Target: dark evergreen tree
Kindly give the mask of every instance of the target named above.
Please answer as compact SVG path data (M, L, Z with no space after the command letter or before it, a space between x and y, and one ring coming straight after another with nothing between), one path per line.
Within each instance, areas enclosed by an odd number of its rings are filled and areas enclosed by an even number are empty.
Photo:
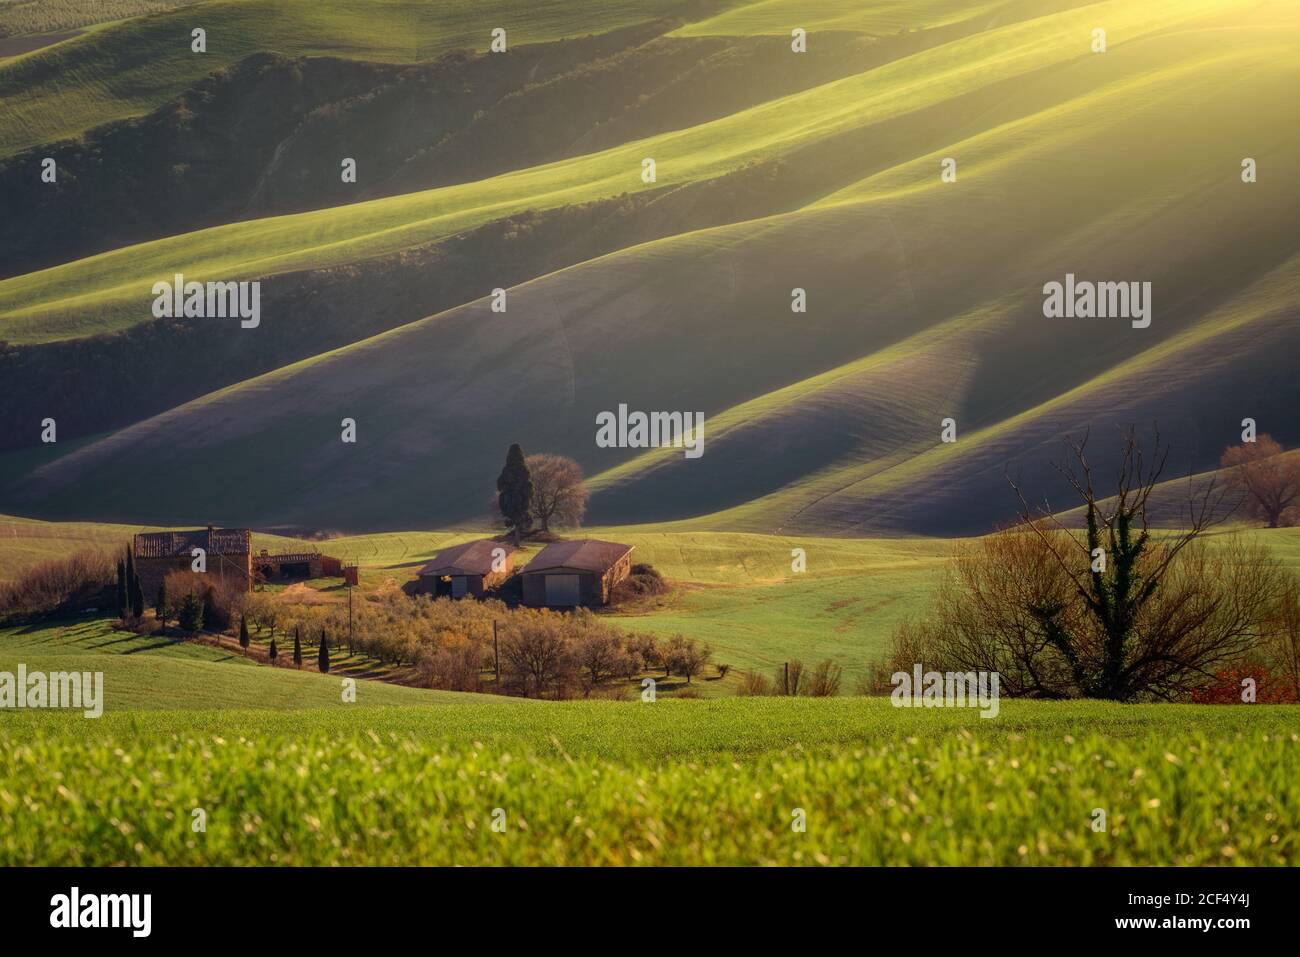
M271 641L268 653L268 658L273 666L278 656L278 651L274 637Z
M165 579L160 582L155 602L156 616L161 625L164 632L166 631L167 621L171 611L165 583Z
M119 559L117 569L116 592L116 609L119 618L125 619L128 613L129 597L127 582L126 564L125 559Z
M293 661L296 667L300 669L303 661L302 651L300 637L300 628L295 628L293 654Z
M133 549L128 549L126 555L125 576L127 591L127 608L132 617L137 618L141 617L143 613L143 596L141 591L139 594L139 600L137 604L137 594L140 588L136 571L133 553Z
M239 643L246 657L250 642L250 638L246 623L246 619L241 615L239 634Z
M193 633L202 629L204 617L204 604L192 591L185 596L178 614L178 626L187 633Z
M328 672L330 668L330 662L327 641L324 630L322 630L319 649L318 664L318 670L323 674Z
M530 530L532 523L532 511L534 485L521 447L517 443L510 446L505 464L497 480L498 504L507 528L513 530L515 545L519 544L522 534Z
M132 617L138 620L144 616L145 600L141 583L138 575L132 575L130 582L130 601Z

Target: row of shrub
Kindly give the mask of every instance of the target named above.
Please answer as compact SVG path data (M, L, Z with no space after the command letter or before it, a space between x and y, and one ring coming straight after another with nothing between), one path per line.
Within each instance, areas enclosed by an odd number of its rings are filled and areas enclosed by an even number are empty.
M737 692L741 696L784 696L831 697L839 694L842 680L842 668L831 659L825 659L810 670L797 658L777 666L771 678L756 670L744 674ZM859 687L858 693L867 693L866 687Z
M308 644L318 644L322 634L330 645L392 667L413 667L428 687L462 691L496 690L528 696L562 698L608 692L623 694L621 683L654 670L691 681L711 662L711 649L681 635L665 640L647 634L625 634L583 608L571 614L540 609L512 608L499 600L468 601L422 596L411 598L394 589L354 601L351 608L340 603L287 605L268 592L256 592L240 597L237 611L258 634L299 634ZM500 668L500 685L490 685L486 679ZM718 666L718 674L726 674L726 665Z
M20 621L51 614L80 612L112 606L116 574L114 559L106 552L86 550L62 558L43 561L28 568L14 581L0 583L0 621Z

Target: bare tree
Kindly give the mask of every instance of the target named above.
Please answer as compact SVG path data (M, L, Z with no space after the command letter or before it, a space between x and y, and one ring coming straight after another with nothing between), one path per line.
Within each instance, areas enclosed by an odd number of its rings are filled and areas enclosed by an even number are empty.
M695 638L686 638L676 634L670 641L664 655L669 667L686 678L689 685L693 676L699 673L712 657L712 651L708 645L700 645Z
M625 647L628 654L634 659L638 666L638 672L662 665L662 653L657 639L652 635L641 633L633 633L625 638Z
M604 628L596 627L584 631L575 642L574 651L576 662L583 672L583 684L588 690L617 673L625 664L627 658L616 635Z
M1048 642L1059 652L1069 666L1076 686L1087 697L1126 700L1133 696L1137 665L1129 659L1138 637L1138 622L1184 550L1219 519L1222 496L1213 480L1189 497L1186 528L1152 543L1147 513L1148 503L1164 472L1169 449L1161 447L1158 430L1153 435L1154 454L1148 460L1132 428L1124 438L1112 496L1098 494L1086 451L1087 433L1079 440L1065 439L1070 456L1057 468L1084 502L1086 525L1083 535L1065 527L1048 508L1036 516L1016 483L1010 482L1022 505L1021 519L1040 539L1057 568L1068 577L1086 614L1083 625L1066 615L1067 603L1053 600L1028 608ZM1084 633L1094 627L1100 631L1100 648L1089 648ZM1151 643L1164 644L1165 635Z
M533 512L540 523L541 531L549 531L551 523L563 526L579 527L586 512L588 497L581 468L573 459L551 454L533 454L525 460L533 482Z
M801 660L793 659L775 668L774 677L774 682L775 693L780 695L797 696L807 691L803 688L804 666Z
M735 693L739 696L767 696L779 692L779 688L774 689L772 681L764 675L756 671L742 672L741 684Z
M1300 581L1293 573L1289 577L1277 597L1270 620L1269 638L1267 652L1273 675L1287 687L1290 699L1300 701Z
M538 616L511 624L507 629L500 645L501 658L507 672L518 680L528 696L530 682L534 692L540 696L549 686L559 697L564 679L570 676L572 656L561 625L549 617Z
M888 666L910 669L913 662L938 670L986 670L1000 672L1002 693L1049 698L1086 697L1120 700L1183 698L1256 650L1264 639L1286 573L1264 548L1229 537L1209 549L1200 537L1220 519L1222 496L1213 483L1190 495L1182 529L1154 532L1148 524L1147 505L1165 467L1164 451L1147 460L1132 430L1124 438L1112 495L1100 494L1085 450L1087 439L1066 442L1070 457L1060 469L1084 504L1084 529L1066 527L1047 508L1035 514L1014 484L1023 509L1017 526L958 547L928 619L908 622L895 634Z
M1268 434L1257 436L1257 441L1228 448L1221 457L1220 464L1223 469L1229 470L1228 481L1231 488L1240 493L1245 510L1250 516L1267 522L1269 528L1278 528L1288 507L1300 502L1300 455L1285 456L1283 447Z
M481 689L481 672L484 656L484 652L477 642L458 636L439 644L420 646L413 655L414 663L426 686L448 690L472 692Z
M839 695L842 675L842 668L831 659L825 659L816 666L809 681L806 694L811 697L829 697Z

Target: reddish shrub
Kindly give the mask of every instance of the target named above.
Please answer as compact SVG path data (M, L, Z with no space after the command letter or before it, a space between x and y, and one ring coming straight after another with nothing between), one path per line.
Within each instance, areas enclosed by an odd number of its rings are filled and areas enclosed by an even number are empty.
M1246 690L1245 681L1253 679L1255 703L1296 703L1298 699L1294 688L1282 678L1272 673L1266 665L1258 662L1248 662L1219 671L1211 682L1192 693L1192 700L1197 703L1208 704L1244 704L1243 695Z

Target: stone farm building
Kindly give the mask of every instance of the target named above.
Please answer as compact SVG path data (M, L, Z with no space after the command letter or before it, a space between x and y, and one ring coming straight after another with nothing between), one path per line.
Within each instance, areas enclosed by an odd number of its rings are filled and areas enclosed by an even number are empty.
M250 529L218 529L210 526L202 530L143 533L134 536L133 549L136 569L144 594L152 597L167 574L174 571L189 571L192 567L194 548L205 550L207 574L236 588L250 589L255 581Z
M418 572L419 593L460 598L469 595L481 598L486 590L506 580L513 570L513 555L516 550L513 546L488 539L480 539L443 549Z
M632 546L596 540L578 540L549 544L526 565L522 573L523 587L522 592L523 604L535 607L563 607L604 605L609 602L614 586L629 575Z
M165 576L172 571L191 571L195 547L205 550L206 574L233 588L249 590L259 581L342 575L342 566L340 560L313 550L289 553L272 554L264 549L255 555L252 550L251 530L246 528L219 529L210 526L200 530L146 533L136 534L132 545L136 568L145 595L152 596Z

